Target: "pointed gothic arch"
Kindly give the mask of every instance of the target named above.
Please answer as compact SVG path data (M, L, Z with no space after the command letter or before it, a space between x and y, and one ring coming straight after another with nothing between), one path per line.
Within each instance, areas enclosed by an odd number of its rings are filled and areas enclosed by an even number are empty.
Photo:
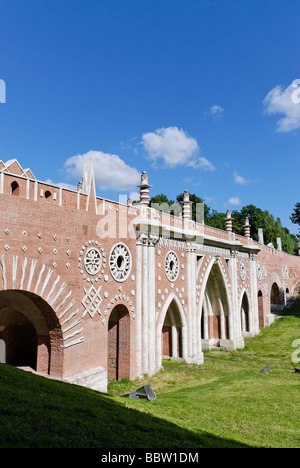
M204 278L202 292L200 298L198 313L198 324L200 336L201 336L203 349L208 349L212 346L220 346L221 340L229 340L231 335L230 322L230 303L228 286L225 279L224 274L218 260L213 258L208 267Z
M259 290L258 291L258 298L257 296L258 304L258 309L259 323L259 327L262 328L265 326L265 317L264 300L263 293L261 289Z
M241 300L239 309L240 313L241 325L241 330L243 335L246 336L247 333L250 332L250 301L246 290L244 288L241 295Z
M158 366L161 366L161 361L163 356L173 359L187 359L187 321L181 303L175 294L171 293L167 299L157 321L157 333L156 354L156 358Z
M283 307L283 300L282 293L279 286L277 282L274 282L271 287L270 294L270 301L271 313L275 314L280 313Z

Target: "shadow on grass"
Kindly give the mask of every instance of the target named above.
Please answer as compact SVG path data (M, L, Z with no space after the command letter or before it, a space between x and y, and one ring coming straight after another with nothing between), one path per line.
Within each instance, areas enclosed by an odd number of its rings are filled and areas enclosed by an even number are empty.
M300 318L300 299L297 299L297 300L283 310L283 316L293 316L297 318Z
M104 448L108 449L119 448L125 449L168 448L249 448L248 445L202 432L196 433L183 429L173 424L133 409L126 408L123 402L118 402L110 397L91 390L60 382L50 380L1 364L0 369L0 448ZM147 412L147 404L153 404L145 401L145 409Z

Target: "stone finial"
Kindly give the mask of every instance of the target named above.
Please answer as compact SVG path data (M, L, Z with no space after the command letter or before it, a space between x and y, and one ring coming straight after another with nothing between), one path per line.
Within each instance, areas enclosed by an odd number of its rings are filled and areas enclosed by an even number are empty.
M188 190L186 190L184 191L183 200L183 218L186 219L191 219L191 203L189 198L189 194Z
M226 231L228 232L232 232L232 222L231 211L228 209L226 213L226 219L225 217L226 225Z
M77 191L80 192L82 191L82 178L78 183L77 187Z
M244 229L244 233L245 237L250 238L250 228L251 226L249 222L249 218L247 217L245 221Z
M92 157L84 160L84 164L82 181L81 192L82 193L87 195L86 207L86 211L94 210L97 214L96 191L93 161Z
M277 239L277 249L278 251L282 251L282 240L279 236Z
M152 186L148 184L148 176L146 172L147 171L143 171L141 175L141 181L140 185L136 186L140 188L140 204L147 206L149 206L149 188L153 187Z
M263 246L264 244L264 235L263 230L264 229L260 228L258 230L258 243L262 244Z

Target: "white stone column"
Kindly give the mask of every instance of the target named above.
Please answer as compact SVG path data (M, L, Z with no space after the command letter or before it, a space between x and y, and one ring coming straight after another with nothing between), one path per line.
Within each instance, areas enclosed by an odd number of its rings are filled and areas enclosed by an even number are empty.
M150 234L148 241L148 372L151 376L156 370L156 332L155 299L155 294L156 290L155 285L156 284L155 277L155 246L159 238Z
M142 374L142 243L138 242L136 246L136 377L140 377Z
M251 292L250 307L249 316L250 314L250 331L255 335L259 334L260 331L259 326L259 321L258 300L257 277L257 254L250 254L250 288Z
M220 321L221 335L221 339L224 340L226 339L225 319L225 315L223 307L222 299L220 295L219 295L218 299L219 303L220 315Z
M188 319L189 337L188 348L189 358L193 360L197 361L199 352L202 350L200 340L201 342L201 335L197 336L197 330L199 330L199 327L197 327L197 314L196 291L196 273L197 269L196 256L196 251L195 247L192 243L188 243L186 248L187 252L187 273L188 295Z
M193 309L192 286L193 288L192 279L192 257L189 244L188 243L186 248L187 252L187 297L188 301L187 308L187 314L188 336L188 358L191 359L193 355L193 323L192 321Z
M148 269L148 237L145 235L141 236L142 246L142 269L143 273L142 282L142 353L143 357L142 366L142 374L148 374L149 367L148 356L148 345L149 341L148 326L148 319L149 289L148 284L149 280Z
M204 339L208 340L209 336L208 335L208 309L207 304L206 293L204 294L202 310L203 318L203 334L202 339Z
M230 264L232 284L231 293L231 312L229 315L229 336L231 340L237 340L241 338L241 325L238 307L238 286L237 267L238 251L231 251L231 257Z

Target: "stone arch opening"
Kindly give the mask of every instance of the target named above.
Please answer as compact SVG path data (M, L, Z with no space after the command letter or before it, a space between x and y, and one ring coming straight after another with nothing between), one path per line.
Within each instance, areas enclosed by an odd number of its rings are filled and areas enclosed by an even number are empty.
M277 313L281 311L282 306L282 302L280 290L278 285L275 281L272 285L271 290L270 297L271 309L271 313Z
M48 374L57 377L61 377L63 370L63 360L61 344L61 338L62 334L58 320L52 308L40 297L30 292L17 290L0 291L0 321L1 361L13 365L30 367L40 373Z
M183 325L179 309L174 298L169 305L167 310L162 328L162 334L161 338L162 342L162 354L163 358L172 358L176 359L179 358L183 358L183 347L182 338L183 340L182 329Z
M250 331L250 327L249 318L250 320L249 313L250 310L249 305L249 301L246 292L244 292L242 300L240 312L241 314L241 327L242 333L246 333Z
M202 343L204 350L212 346L220 346L220 340L227 340L230 338L229 321L229 304L228 297L222 274L220 268L216 262L212 267L206 285L202 306L201 323Z
M179 359L186 360L188 355L187 346L187 321L183 309L179 300L175 294L172 292L166 300L157 322L156 356L156 362L158 369L161 365L161 362L163 357L171 359Z
M130 317L128 309L123 305L117 305L111 312L108 324L108 380L120 380L124 378L130 379Z
M259 323L259 327L262 328L265 326L264 311L264 303L263 294L261 290L259 290L258 293L258 305Z

